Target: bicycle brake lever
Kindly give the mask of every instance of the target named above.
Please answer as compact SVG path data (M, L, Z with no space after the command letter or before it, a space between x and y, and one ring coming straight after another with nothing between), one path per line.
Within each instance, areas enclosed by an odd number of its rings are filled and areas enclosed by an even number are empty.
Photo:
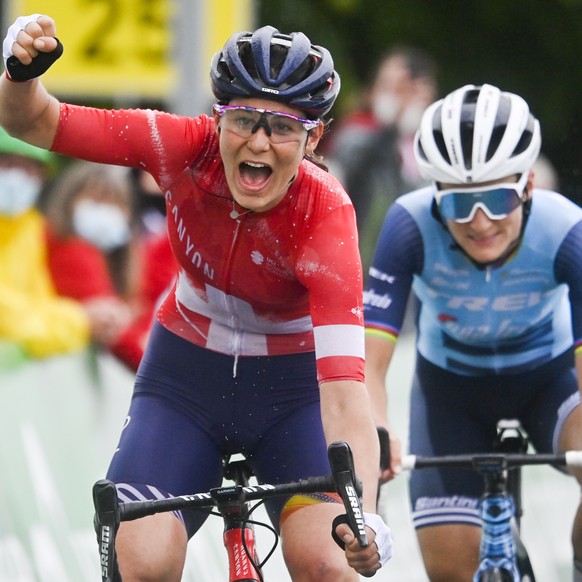
M341 441L337 441L330 444L328 448L328 456L337 491L342 499L346 512L346 520L351 529L358 541L361 547L367 547L368 541L365 525L363 512L360 501L361 485L356 479L352 453L348 443ZM335 532L335 527L336 523L334 521L333 532Z
M95 510L94 525L98 540L99 548L101 570L101 574L103 582L114 582L119 579L116 577L115 538L120 522L120 514L118 503L117 491L114 483L107 480L100 480L93 485L93 498Z

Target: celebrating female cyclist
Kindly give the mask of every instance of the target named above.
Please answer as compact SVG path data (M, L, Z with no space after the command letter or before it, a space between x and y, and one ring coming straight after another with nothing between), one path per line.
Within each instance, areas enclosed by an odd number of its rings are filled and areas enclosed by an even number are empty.
M402 196L388 213L378 244L365 295L366 313L366 374L379 425L387 426L385 378L411 286L419 302L416 374L411 396L410 451L418 456L486 452L492 446L499 418L520 418L536 448L542 452L582 448L582 410L578 388L582 370L581 348L576 355L577 379L573 351L582 341L582 209L555 192L533 189L532 167L541 148L540 127L523 98L488 85L459 88L427 109L416 136L415 153L421 171L434 185ZM483 487L479 474L461 470L434 470L413 476L410 483L414 522L430 581L469 582L477 568L480 534L477 502ZM574 557L582 559L582 513L579 509L574 522ZM398 468L399 453L395 455L392 468L382 476L387 480Z
M357 548L346 525L337 529L346 542L346 563L330 535L331 520L343 509L331 495L270 502L268 512L281 533L285 560L294 581L332 582L358 580L357 572L375 572L392 552L389 530L374 512L379 452L371 410L363 380L363 345L362 282L353 209L339 183L309 161L323 132L323 121L340 89L329 51L311 44L304 34L283 35L270 26L232 36L211 63L211 86L217 100L212 117L189 118L148 110L110 111L59 103L36 78L15 82L42 73L58 52L55 23L50 17L35 15L17 19L3 44L8 74L0 83L0 123L14 136L60 153L94 161L142 168L152 174L165 194L170 238L180 268L177 284L161 308L136 379L134 394L123 433L108 472L123 499L178 495L215 486L221 481L221 456L240 451L249 458L260 481L281 482L329 472L326 443L345 439L353 449L357 472L364 482L364 507L372 543L366 548ZM179 581L188 540L205 520L201 514L160 515L121 524L118 540L120 568L124 581Z

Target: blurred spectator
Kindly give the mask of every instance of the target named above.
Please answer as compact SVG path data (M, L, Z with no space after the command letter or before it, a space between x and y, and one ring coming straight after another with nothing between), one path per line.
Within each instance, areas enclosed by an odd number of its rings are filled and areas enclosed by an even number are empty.
M91 322L92 337L96 344L109 350L131 369L136 370L141 359L159 296L168 287L176 272L165 228L160 232L145 228L140 208L151 210L151 205L140 206L139 201L141 194L129 170L125 168L75 160L55 181L47 193L44 209L49 223L48 234L49 262L57 290L60 294L82 301ZM151 187L151 199L164 200L158 187L156 194ZM161 213L159 203L156 212Z
M55 160L54 155L10 137L0 128L0 367L5 368L29 357L40 358L81 350L87 345L89 338L89 326L84 312L77 302L58 296L53 286L47 263L44 217L35 206Z
M365 90L360 107L333 126L326 138L323 152L326 156L330 169L342 182L354 204L360 237L360 247L365 268L368 263L386 210L398 195L424 184L418 172L413 154L413 139L424 109L437 98L436 66L431 57L418 48L395 47L381 58Z
M82 302L91 324L91 337L98 346L109 349L133 369L141 358L142 350L140 339L133 334L132 325L140 315L140 306L136 304L135 298L140 270L138 242L135 233L135 202L128 170L115 166L75 161L66 168L48 189L43 206L47 219L48 260L57 291L62 295Z

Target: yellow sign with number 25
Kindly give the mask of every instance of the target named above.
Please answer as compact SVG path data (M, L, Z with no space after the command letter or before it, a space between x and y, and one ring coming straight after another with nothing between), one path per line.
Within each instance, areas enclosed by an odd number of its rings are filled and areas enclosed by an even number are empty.
M43 81L50 91L58 94L96 97L123 96L153 98L164 98L169 96L175 87L176 71L170 59L174 0L61 0L50 2L39 0L16 0L11 3L11 23L18 15L45 13L55 19L57 26L57 36L64 44L65 54L43 77Z

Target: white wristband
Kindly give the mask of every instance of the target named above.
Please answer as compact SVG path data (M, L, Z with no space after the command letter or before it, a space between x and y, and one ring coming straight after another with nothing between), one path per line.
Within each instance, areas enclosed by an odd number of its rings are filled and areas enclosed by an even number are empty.
M9 57L13 56L12 47L15 42L17 42L17 37L20 31L25 29L25 28L29 23L38 21L37 20L42 14L34 14L27 16L19 16L14 23L8 28L6 36L3 42L3 58L5 71L7 68L6 62Z
M392 538L390 529L379 515L364 512L364 523L376 533L374 541L377 546L381 565L384 566L387 561L392 557Z

